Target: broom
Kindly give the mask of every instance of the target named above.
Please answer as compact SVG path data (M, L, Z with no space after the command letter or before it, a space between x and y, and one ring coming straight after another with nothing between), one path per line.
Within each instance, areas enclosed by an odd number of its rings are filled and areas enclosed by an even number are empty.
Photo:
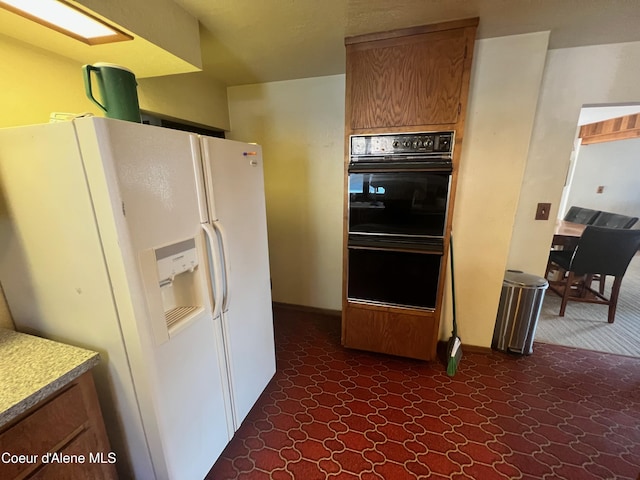
M453 243L452 234L450 237L450 253L451 275L452 302L453 324L452 334L448 341L447 348L447 375L453 377L457 370L459 362L462 356L461 341L457 334L456 311L455 291L454 272Z

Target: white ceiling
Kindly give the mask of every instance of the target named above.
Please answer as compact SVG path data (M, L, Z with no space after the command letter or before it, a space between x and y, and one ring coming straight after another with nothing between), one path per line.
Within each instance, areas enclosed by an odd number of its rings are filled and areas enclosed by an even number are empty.
M227 85L235 85L320 76L344 73L344 37L470 17L480 16L478 39L550 30L550 48L562 48L588 45L640 41L640 0L173 0L200 21L204 72Z
M158 14L153 20L170 31L173 25L179 31L179 20L170 9L159 7L169 5L181 7L200 22L200 39L204 74L228 86L339 74L344 73L345 63L344 37L473 17L480 17L478 39L550 30L550 49L588 45L640 41L640 0L164 0L158 3ZM198 66L136 35L134 41L90 47L4 10L0 9L0 38L4 35L84 63L99 61L123 64L133 69L139 78L197 71ZM131 11L148 9L154 0L117 1L113 8L124 9L131 4ZM103 5L102 0L72 0L89 8ZM185 14L195 26L195 19Z
M585 106L581 109L578 122L578 126L586 125L614 118L640 113L640 104L636 103L626 105L598 106Z

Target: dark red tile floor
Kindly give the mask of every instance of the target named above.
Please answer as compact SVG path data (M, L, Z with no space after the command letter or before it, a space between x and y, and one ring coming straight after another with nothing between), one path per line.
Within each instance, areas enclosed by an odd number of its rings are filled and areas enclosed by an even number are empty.
M640 472L640 359L624 357L538 343L532 356L516 357L498 353L464 353L457 375L448 377L442 364L414 361L343 349L340 345L340 318L276 308L275 315L278 372L212 470L206 480L249 479L341 480L406 479L577 479L638 479Z

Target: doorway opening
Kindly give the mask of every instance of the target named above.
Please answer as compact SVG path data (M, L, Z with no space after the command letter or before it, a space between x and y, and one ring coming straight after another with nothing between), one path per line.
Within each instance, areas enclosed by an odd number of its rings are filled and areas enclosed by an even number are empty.
M558 212L558 221L563 220L572 206L603 212L609 212L634 217L640 217L640 137L619 139L612 137L606 141L586 142L579 136L582 129L584 137L587 126L593 131L602 131L607 122L611 123L640 113L640 104L583 105L576 127L576 136ZM636 293L640 288L640 254L636 254L623 279L615 321L612 325L607 322L607 306L570 302L564 317L559 317L560 298L551 292L547 292L543 304L535 341L640 357L640 324L636 321L640 313L640 303ZM610 293L611 283L611 279L605 285L605 294ZM630 228L640 229L640 221Z

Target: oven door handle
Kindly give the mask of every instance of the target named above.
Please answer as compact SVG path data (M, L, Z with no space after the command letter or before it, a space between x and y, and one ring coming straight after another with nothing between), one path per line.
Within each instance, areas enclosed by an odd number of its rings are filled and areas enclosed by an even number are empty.
M386 247L360 246L348 246L348 250L359 250L380 251L397 252L414 253L428 255L435 255L442 256L443 254L442 250L429 246L421 246L417 249L415 245L413 246L400 245L393 248Z
M413 242L401 242L387 241L376 239L355 239L349 238L347 247L350 249L373 250L378 251L399 251L439 255L443 255L444 251L442 243L437 241L425 242L411 241Z
M451 173L453 170L452 163L447 161L419 162L392 161L382 162L355 162L351 161L348 166L348 173L367 173L390 172L400 172L404 171L417 172Z

